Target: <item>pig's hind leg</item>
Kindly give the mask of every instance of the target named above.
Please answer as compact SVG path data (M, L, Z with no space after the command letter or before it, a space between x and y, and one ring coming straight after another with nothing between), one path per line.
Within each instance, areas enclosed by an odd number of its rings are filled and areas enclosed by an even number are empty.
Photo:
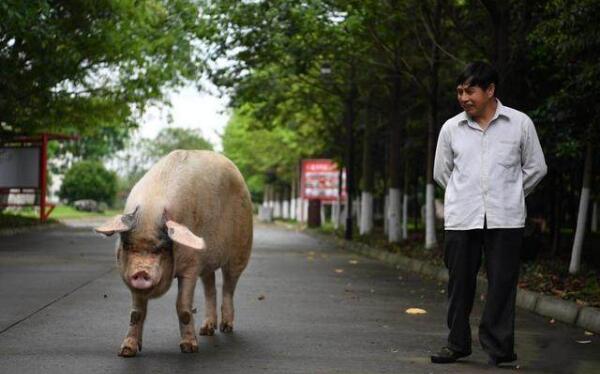
M235 289L241 272L234 271L229 267L222 267L223 281L222 298L220 332L229 333L233 331L234 311L233 298Z
M142 351L142 339L143 327L146 315L148 299L135 294L132 294L132 308L130 316L130 324L128 332L124 340L123 341L118 354L122 357L132 357L136 355L138 351Z
M197 279L194 275L193 277L178 277L178 293L176 305L177 313L179 320L179 324L181 337L180 348L182 353L190 353L198 351L198 342L195 334L194 319L192 312L193 298Z
M204 287L205 303L205 317L199 332L200 335L206 335L210 336L214 335L217 323L217 310L216 312L217 299L215 281L215 272L212 271L202 276L202 282Z

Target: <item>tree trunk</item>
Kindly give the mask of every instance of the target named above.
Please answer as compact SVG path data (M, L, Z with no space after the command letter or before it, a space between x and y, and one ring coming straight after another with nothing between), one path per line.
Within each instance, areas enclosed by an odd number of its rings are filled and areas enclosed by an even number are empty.
M560 180L558 174L555 179L555 188L553 210L553 218L552 241L551 257L556 256L558 252L560 247L561 229L563 223L562 214L562 205L563 203L561 193L562 188Z
M401 159L403 131L404 126L401 109L402 87L402 81L398 76L394 80L392 105L391 112L391 120L389 156L389 185L388 224L388 242L395 243L401 240L400 222L401 214L400 210L401 200Z
M389 219L388 221L389 213L389 193L386 193L384 199L384 208L383 210L384 214L383 218L384 216L383 222L384 220L384 233L387 237L388 233L388 229Z
M353 232L353 223L352 204L355 192L354 183L354 134L355 100L357 96L357 89L356 84L354 81L354 65L352 65L352 70L350 78L350 91L346 103L346 114L345 118L346 134L346 138L347 142L346 147L346 173L347 193L348 197L347 201L348 209L348 213L346 216L345 239L348 240L352 240Z
M400 185L401 181L400 176L401 171L400 166L401 138L401 125L399 117L392 125L392 129L390 151L390 161L389 165L390 181L389 194L388 217L388 241L391 243L395 243L401 241L400 220L401 214L400 210L401 198Z
M597 232L598 230L598 203L595 199L593 202L592 209L591 228L592 233L593 232Z
M286 220L290 219L290 194L288 186L285 186L283 192L282 213L282 218Z
M281 191L280 187L278 187L274 186L274 218L281 218L282 214L281 203Z
M373 225L373 196L374 176L371 143L371 138L372 130L367 121L371 119L367 117L364 124L365 128L363 141L362 184L360 225L359 230L360 235L363 235L371 233Z
M296 205L297 185L295 175L292 178L291 188L290 199L290 219L293 220L297 220L296 209Z
M518 82L511 82L514 80L512 72L511 59L510 20L510 2L497 1L493 0L480 0L489 13L491 23L493 27L493 48L491 58L499 74L500 81L496 96L500 97L504 103L510 106L515 104L513 97L518 97L516 87Z
M427 145L427 169L426 173L427 177L426 188L426 202L425 227L426 231L425 240L425 248L428 249L434 248L437 244L436 236L434 196L435 190L433 179L433 164L435 153L435 146L437 130L438 116L439 67L440 63L439 47L433 42L432 49L432 62L430 76L431 81L429 106L429 116ZM439 42L438 38L440 29L441 15L441 0L436 1L433 30L436 42Z
M266 183L263 187L263 199L262 206L267 207L268 207L269 195L269 188L268 190L269 185L267 184Z
M403 188L402 211L402 239L404 240L408 239L408 202L409 194L408 196L409 180L409 165L407 157L404 163L405 167L404 172L404 184Z
M592 142L588 142L587 147L584 168L583 183L580 198L574 242L573 243L571 259L569 270L571 274L579 273L580 267L582 246L585 234L588 207L589 205L592 168L593 156Z

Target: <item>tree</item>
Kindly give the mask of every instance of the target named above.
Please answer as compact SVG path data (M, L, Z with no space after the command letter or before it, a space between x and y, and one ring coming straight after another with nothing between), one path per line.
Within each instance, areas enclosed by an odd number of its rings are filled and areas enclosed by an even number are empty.
M213 145L203 137L200 129L192 129L172 127L168 127L161 130L153 140L149 141L147 140L143 142L143 151L148 161L154 163L160 158L177 149L188 150L213 150Z
M94 158L99 153L105 154L123 145L122 141L137 124L140 115L149 102L162 100L164 87L179 85L183 80L196 78L203 67L194 43L202 31L196 3L190 0L163 1L159 0L136 1L132 0L70 1L24 1L8 0L0 3L0 111L0 136L26 134L47 131L81 135L81 146L66 147L70 150L80 151L84 158L91 152Z
M586 0L568 1L556 0L545 5L544 12L544 21L539 24L533 37L538 47L537 51L542 59L547 58L545 62L553 67L554 75L549 78L557 82L557 90L551 94L540 109L540 116L557 127L553 129L559 134L569 133L566 145L571 144L575 146L570 147L563 145L572 154L584 155L583 181L579 201L577 220L569 270L573 275L579 271L584 233L586 226L592 176L592 165L594 157L593 146L600 138L600 113L597 106L597 92L600 92L600 67L597 63L600 59L600 36L597 32L594 15L600 11L600 2Z
M71 203L77 200L84 199L90 199L106 203L110 205L114 200L117 188L117 178L115 173L107 170L99 161L81 161L73 165L66 173L59 193L60 198L68 200Z

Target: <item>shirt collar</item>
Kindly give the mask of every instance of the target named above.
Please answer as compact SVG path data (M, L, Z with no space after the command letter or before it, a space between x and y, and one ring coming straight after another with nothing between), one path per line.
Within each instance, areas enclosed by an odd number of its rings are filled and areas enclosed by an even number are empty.
M510 120L510 117L507 108L502 104L500 100L496 98L497 106L495 113L490 122L490 123L497 119L500 116L504 117L505 119ZM467 115L465 111L463 111L460 116L459 119L459 124L467 124L470 122L474 122L471 117Z

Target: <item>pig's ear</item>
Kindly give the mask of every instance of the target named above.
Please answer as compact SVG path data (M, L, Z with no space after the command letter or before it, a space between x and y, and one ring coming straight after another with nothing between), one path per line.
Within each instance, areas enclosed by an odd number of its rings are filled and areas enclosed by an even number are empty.
M131 230L135 227L137 211L138 212L138 208L137 206L133 213L122 215L115 216L114 218L107 222L102 226L94 229L96 232L109 236L113 235L115 233L119 233L126 232Z
M168 236L175 242L184 246L200 251L204 251L206 247L204 240L194 234L185 226L176 222L171 220L167 220L166 224Z

